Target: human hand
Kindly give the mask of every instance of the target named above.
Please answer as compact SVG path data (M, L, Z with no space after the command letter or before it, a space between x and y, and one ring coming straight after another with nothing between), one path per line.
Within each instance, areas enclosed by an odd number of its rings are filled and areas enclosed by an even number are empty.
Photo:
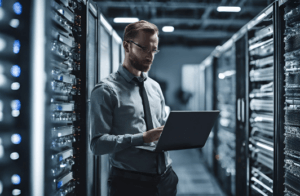
M164 126L160 126L162 127L155 128L150 130L143 133L143 137L144 143L148 143L153 142L158 140L163 130Z

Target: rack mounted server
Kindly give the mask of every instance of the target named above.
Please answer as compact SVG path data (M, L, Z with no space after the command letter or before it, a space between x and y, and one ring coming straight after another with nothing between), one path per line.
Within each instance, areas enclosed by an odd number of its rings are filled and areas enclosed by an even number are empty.
M51 8L49 12L50 20L48 30L49 53L48 62L46 69L48 76L47 86L49 91L47 98L50 103L48 109L50 112L49 119L52 119L49 123L51 128L46 133L46 144L50 144L48 147L51 151L45 151L50 153L51 160L46 156L46 164L52 176L52 189L48 187L47 195L75 195L84 194L86 181L86 153L85 149L86 143L85 90L85 79L84 52L85 36L83 36L83 30L85 22L85 6L83 1L50 0Z
M227 42L222 46L216 48L211 55L212 62L218 62L230 47L236 47L235 59L236 83L236 109L235 116L236 120L235 139L236 148L235 155L235 169L236 173L235 184L235 195L300 195L299 188L299 149L298 145L299 135L299 117L298 112L300 103L298 99L299 77L299 39L300 1L279 0L273 3L242 28ZM215 145L211 154L214 158L214 170L217 170L219 144L217 142L218 135L214 133L213 138ZM214 109L218 109L218 91L206 95L214 100ZM213 69L213 75L217 78L217 63L212 63L204 69ZM215 78L212 82L215 89L218 89L218 84Z

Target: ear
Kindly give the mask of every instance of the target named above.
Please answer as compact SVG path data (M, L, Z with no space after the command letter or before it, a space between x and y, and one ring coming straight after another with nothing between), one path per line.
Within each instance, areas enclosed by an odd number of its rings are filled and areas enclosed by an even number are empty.
M126 53L129 53L129 47L130 47L128 42L124 41L123 42L123 46Z

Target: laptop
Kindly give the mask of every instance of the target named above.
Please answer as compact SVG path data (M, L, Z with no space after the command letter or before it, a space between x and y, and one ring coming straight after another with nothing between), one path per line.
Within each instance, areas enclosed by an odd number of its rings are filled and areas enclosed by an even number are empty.
M156 152L161 152L165 151L186 149L197 148L202 148L205 144L210 133L219 114L219 111L171 111L168 118L161 135L158 141L149 143L146 143L142 146L136 146L136 148Z

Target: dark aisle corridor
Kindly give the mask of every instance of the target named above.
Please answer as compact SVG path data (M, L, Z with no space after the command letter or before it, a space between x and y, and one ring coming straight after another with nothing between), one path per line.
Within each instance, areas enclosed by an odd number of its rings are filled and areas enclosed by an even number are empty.
M211 173L209 172L205 166L198 149L191 149L189 150L171 151L170 154L173 161L172 165L174 170L177 174L179 178L178 191L177 196L226 196L221 190L215 179Z

